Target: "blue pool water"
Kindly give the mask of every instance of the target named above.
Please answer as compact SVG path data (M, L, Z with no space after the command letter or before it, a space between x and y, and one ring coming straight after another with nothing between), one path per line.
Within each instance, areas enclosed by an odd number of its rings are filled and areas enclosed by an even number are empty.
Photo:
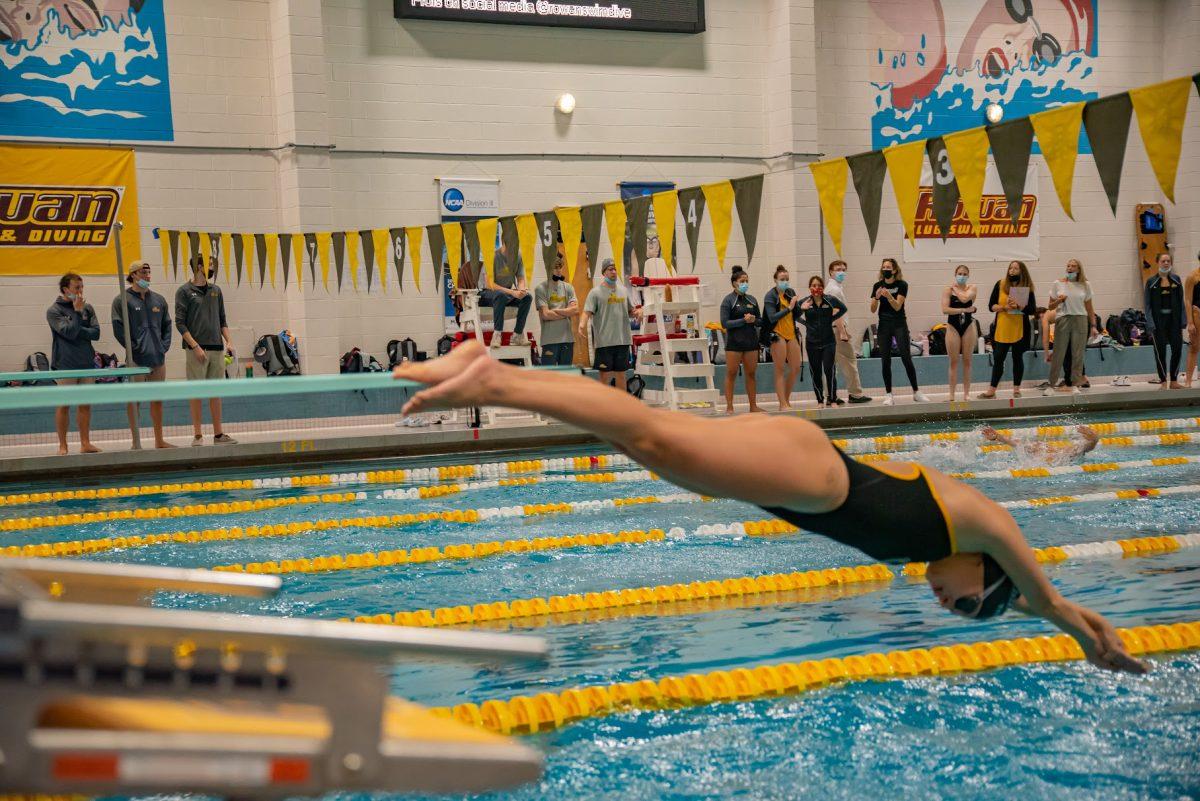
M1028 666L959 677L840 685L794 697L663 712L632 712L584 722L531 740L547 753L547 773L540 783L492 797L504 799L857 799L879 795L937 798L1122 799L1200 797L1200 653L1156 656L1149 677L1113 676L1079 663ZM704 614L663 610L593 622L519 621L507 629L546 637L553 656L547 665L484 668L470 665L406 664L394 672L393 692L434 706L590 685L832 656L1047 633L1048 624L1013 614L988 624L965 621L939 610L924 582L899 582L789 603L754 603ZM868 561L852 550L820 538L800 536L769 539L690 535L670 541L333 573L288 575L277 598L254 602L174 596L161 602L177 606L327 618L857 564ZM281 538L135 549L99 555L95 559L195 567L417 546L583 532L700 526L768 517L750 505L724 500L708 503L647 505L596 513L388 529L343 529ZM606 484L560 483L484 490L419 501L378 499L382 486L370 486L368 500L174 521L124 521L3 535L0 545L133 533L666 493L675 491L663 481ZM1049 567L1050 577L1068 597L1093 607L1120 626L1200 620L1200 548L1139 559L1088 559ZM1132 501L1108 501L1014 511L1032 545L1045 546L1199 530L1198 494ZM1183 465L1039 479L977 481L982 491L999 501L1091 491L1200 484L1197 466ZM105 509L300 494L292 489L104 500ZM1019 463L1005 454L977 457L966 448L926 449L926 460L942 469L995 469ZM1200 455L1200 445L1099 450L1090 461L1125 461L1170 455ZM323 470L242 470L202 477L258 476ZM37 513L94 508L83 501L39 506ZM947 428L944 424L887 431L896 434ZM418 464L469 461L460 456ZM34 513L14 507L5 516Z

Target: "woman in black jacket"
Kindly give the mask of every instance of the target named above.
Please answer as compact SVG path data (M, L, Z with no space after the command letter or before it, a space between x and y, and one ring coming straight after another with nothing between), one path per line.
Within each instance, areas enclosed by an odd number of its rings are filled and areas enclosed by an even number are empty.
M734 388L739 366L743 371L750 412L759 412L756 400L756 372L759 350L759 327L761 315L756 299L749 294L748 274L739 267L734 267L730 278L734 290L723 299L720 308L720 321L726 332L726 361L725 394L727 414L733 414Z
M1152 336L1158 374L1162 388L1181 389L1182 385L1178 381L1179 367L1183 351L1182 332L1188 323L1184 311L1185 307L1183 282L1172 271L1173 264L1171 254L1163 252L1157 258L1158 273L1145 284L1145 314L1148 330ZM1167 360L1167 345L1171 348L1169 366Z
M808 284L810 296L800 303L799 310L806 329L806 348L813 378L814 389L818 404L826 406L840 405L845 402L837 397L835 372L836 338L833 324L848 312L846 307L840 300L824 295L824 279L814 274ZM822 376L828 388L828 397L824 395Z

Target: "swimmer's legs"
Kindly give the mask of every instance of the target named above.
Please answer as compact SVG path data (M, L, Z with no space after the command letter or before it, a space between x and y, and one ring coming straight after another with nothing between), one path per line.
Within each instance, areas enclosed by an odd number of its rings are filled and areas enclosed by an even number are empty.
M836 451L819 427L799 419L761 416L715 419L650 407L628 395L577 375L515 368L490 359L478 343L468 342L437 360L398 367L393 375L431 385L413 397L403 410L406 415L437 408L458 408L474 406L502 406L545 414L586 430L609 441L643 465L679 485L703 494L734 498L764 506L783 506L809 512L830 511L842 503L848 490L848 473Z

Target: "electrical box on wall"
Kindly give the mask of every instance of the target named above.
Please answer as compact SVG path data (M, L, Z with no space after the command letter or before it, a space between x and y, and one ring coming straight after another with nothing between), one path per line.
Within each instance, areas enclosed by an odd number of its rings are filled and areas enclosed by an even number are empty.
M1157 203L1137 204L1135 211L1135 223L1137 232L1139 265L1143 283L1149 280L1157 269L1156 260L1159 253L1168 251L1164 206Z

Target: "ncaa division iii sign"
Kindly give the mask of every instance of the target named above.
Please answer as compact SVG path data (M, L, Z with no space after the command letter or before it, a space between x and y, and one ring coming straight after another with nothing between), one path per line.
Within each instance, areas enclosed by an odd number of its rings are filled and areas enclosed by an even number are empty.
M579 0L394 0L394 14L397 19L422 19L448 21L510 24L664 32L697 33L705 30L704 0L612 0L590 2Z

